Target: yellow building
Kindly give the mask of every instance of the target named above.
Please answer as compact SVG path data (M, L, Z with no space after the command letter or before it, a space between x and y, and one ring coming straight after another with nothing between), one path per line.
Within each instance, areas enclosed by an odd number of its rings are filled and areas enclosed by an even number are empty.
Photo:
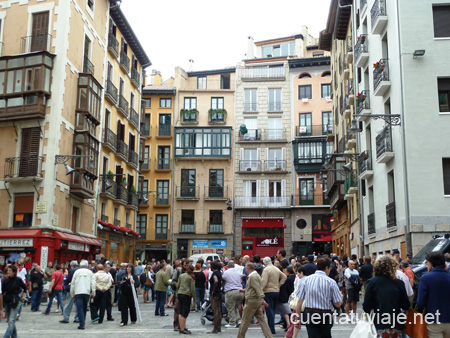
M136 223L136 230L142 235L137 242L136 250L141 259L170 259L170 238L171 210L173 135L173 108L176 91L172 80L161 84L161 75L155 71L151 74L153 84L143 87L143 103L145 107L145 113L141 130L142 152L141 178L139 186L141 201Z

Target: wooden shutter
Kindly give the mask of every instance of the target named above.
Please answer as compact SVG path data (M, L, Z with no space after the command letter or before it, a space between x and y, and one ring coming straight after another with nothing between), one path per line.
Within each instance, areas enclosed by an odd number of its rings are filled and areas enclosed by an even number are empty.
M441 161L443 161L443 170L444 188L444 194L446 195L450 195L450 158L445 158Z
M49 21L49 13L47 10L46 12L34 13L32 19L32 26L31 39L30 52L38 51L43 50L47 50L48 29Z
M20 161L19 170L19 177L34 176L37 174L38 164L38 160L40 141L40 128L23 128L22 131L22 136Z

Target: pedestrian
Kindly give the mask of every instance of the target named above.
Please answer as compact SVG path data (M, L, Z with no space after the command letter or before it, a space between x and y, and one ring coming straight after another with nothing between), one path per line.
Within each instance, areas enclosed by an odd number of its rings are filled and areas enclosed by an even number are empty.
M271 331L273 335L276 333L275 328L275 310L278 298L280 287L286 282L287 276L283 273L277 267L273 266L272 262L270 257L265 257L263 260L265 267L262 273L262 287L265 297L265 302L269 305L266 309L267 322Z
M141 286L143 287L144 291L143 295L144 301L144 303L149 303L149 291L151 291L154 283L151 272L151 266L147 265L145 269L143 274L144 278L141 278Z
M257 319L263 332L265 338L272 338L273 336L264 316L263 309L265 307L267 308L268 304L264 300L265 296L262 289L262 280L258 273L255 271L253 263L250 262L246 264L246 271L249 273L245 290L239 290L245 294L245 304L243 311L242 321L239 327L238 338L244 338L253 317Z
M253 259L254 267L257 273L261 276L264 269L264 265L262 263L261 265L261 260L260 255L257 255L257 254L253 256Z
M48 293L49 295L48 304L46 310L42 313L45 315L49 315L51 309L52 303L54 298L56 298L59 303L61 307L61 310L64 311L64 304L62 298L63 284L64 280L64 276L62 272L61 273L61 268L59 264L55 264L55 270L52 274L52 280L49 289Z
M286 274L286 271L285 271L289 265L289 261L286 258L286 251L283 249L279 249L276 255L276 256L279 261L284 273Z
M373 266L370 261L372 261L370 256L365 256L364 259L364 265L362 265L359 269L359 276L361 280L362 288L362 299L364 299L365 295L365 291L367 282L371 277L372 279L373 271Z
M141 261L139 259L135 268L135 274L139 279L142 273L143 275L144 270L144 266L143 266ZM141 283L140 279L139 281L139 285L138 294L141 294L141 287L143 290L144 283Z
M356 268L356 264L352 259L348 263L348 268L344 271L345 282L345 286L347 294L347 301L345 309L346 313L347 320L351 321L355 318L357 309L357 303L359 300L360 285L359 278L359 273ZM352 312L350 316L350 307L351 305Z
M417 305L420 313L424 308L427 314L426 317L430 319L427 324L428 338L450 338L450 291L450 275L447 271L445 257L442 252L437 251L429 253L426 257L426 264L429 272L421 277L419 287L417 301ZM437 317L436 313L439 313L439 317Z
M54 271L53 264L52 262L48 262L48 264L44 271L45 284L44 291L47 300L49 296L48 294L49 288L52 280L52 275Z
M402 281L396 278L396 265L397 261L393 258L388 256L380 256L375 262L373 269L374 271L374 277L368 280L363 305L363 310L371 316L379 337L393 337L396 333L398 337L402 337L405 328L404 321L400 320L401 310L405 310L409 309L410 305L404 284Z
M206 287L206 278L203 272L201 271L202 265L201 263L197 262L195 266L194 272L195 280L196 301L197 308L196 306L197 311L201 311L202 310L202 306L204 302Z
M42 273L39 265L36 265L33 271L30 275L29 288L31 295L32 302L31 307L31 312L38 312L39 310L40 304L42 300L43 290L43 275Z
M165 308L166 294L168 290L169 282L167 276L165 272L166 267L165 264L161 264L159 270L156 274L155 281L156 303L155 312L155 316L169 316L165 312Z
M394 258L396 257L391 257L395 259L394 260L393 263L396 270L396 277L404 282L405 287L408 297L411 297L410 299L412 300L412 296L413 296L414 292L411 285L410 281L406 275L400 268L400 264L397 259Z
M304 265L307 271L307 276L314 274L317 268L315 263L314 265L314 255L308 255L307 257L308 263Z
M112 263L106 262L105 269L104 269L111 281L111 286L106 293L106 305L107 321L114 321L114 319L112 316L112 306L114 291L114 278L111 272L112 268L111 264Z
M63 314L63 319L59 322L64 324L69 323L70 314L75 301L74 296L73 298L70 291L71 287L71 283L73 278L74 273L79 269L77 260L73 260L70 264L71 270L70 268L69 274L65 281L64 282L64 289L66 292L66 303L62 312ZM76 305L75 308L75 312L76 312L74 321L75 323L79 323L79 319Z
M98 322L100 324L103 322L105 311L106 310L107 294L111 286L111 277L104 271L104 267L102 264L98 264L96 268L97 271L94 275L96 290L94 300L91 304L90 310L92 323Z
M128 311L130 312L130 316L131 324L135 324L140 314L137 302L136 289L139 285L139 280L135 274L133 265L128 264L126 268L126 272L122 276L120 283L120 298L119 302L121 306L120 308L121 314L121 321L120 326L122 327L128 325Z
M95 296L95 280L92 272L88 267L89 264L87 260L82 260L80 263L80 268L76 270L74 274L71 282L70 291L72 297L76 297L75 301L79 320L79 324L78 329L83 330L85 329L85 322L88 303L90 298Z
M401 271L407 276L410 282L412 288L414 285L415 276L414 273L410 267L410 265L408 261L406 260L402 260L402 261L400 264Z
M276 314L280 314L284 319L284 323L280 326L286 331L290 325L290 318L291 310L288 303L290 296L294 290L295 275L292 267L288 266L283 273L285 274L287 278L285 282L280 288L279 294L275 311Z
M334 280L328 277L331 267L331 259L322 257L317 259L317 271L312 275L305 277L300 284L297 294L299 298L296 310L297 315L301 313L303 302L305 302L304 320L309 338L331 338L331 329L333 325L332 311L334 306L338 308L342 305L342 296ZM300 322L298 319L296 326L300 328Z
M241 276L238 270L235 269L235 261L228 261L228 268L223 275L225 298L225 305L228 313L229 323L224 326L227 328L234 328L239 327L239 322L240 318L239 311L239 307L242 303L244 296L240 290L242 290L243 285L241 281Z
M393 256L395 260L399 263L401 263L402 259L400 257L400 251L398 249L394 249L392 253Z
M191 265L189 265L187 271L180 275L178 285L178 291L177 295L179 303L179 334L191 334L191 331L186 328L186 320L189 314L192 299L196 300L195 282L194 267Z
M297 297L297 295L300 285L303 281L303 279L306 275L306 268L300 263L295 263L293 268L295 273L294 290L292 294L292 297ZM298 333L300 330L300 324L296 325L295 325L293 321L291 321L287 332L286 333L285 338L297 338ZM293 313L296 313L296 309L292 309ZM301 315L301 313L298 314Z
M4 338L17 338L17 332L15 324L20 307L20 304L24 302L25 298L25 293L27 288L25 284L21 278L17 276L17 266L13 265L10 265L5 268L5 273L4 278L1 284L1 293L3 298L4 304L1 303L0 309L4 306L4 310L6 317L8 325L5 333Z
M222 312L221 308L222 294L221 287L222 289L222 275L220 271L222 267L221 262L216 260L211 263L211 267L213 272L209 281L210 285L210 297L211 305L214 316L213 324L214 324L213 330L210 331L209 334L216 334L221 332L221 328Z
M177 296L178 290L178 284L179 278L181 274L186 272L188 267L188 262L183 257L183 259L179 261L179 265L177 268L177 263L172 277L172 281L171 286L174 293L174 302L173 306L174 312L173 323L174 331L179 331L179 301Z

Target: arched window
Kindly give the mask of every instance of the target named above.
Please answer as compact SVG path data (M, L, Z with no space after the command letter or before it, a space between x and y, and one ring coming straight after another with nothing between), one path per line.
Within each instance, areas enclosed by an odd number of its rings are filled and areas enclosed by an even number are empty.
M321 77L331 77L331 72L330 71L326 71L322 73Z
M311 78L311 75L308 73L303 73L299 75L299 79L306 78Z

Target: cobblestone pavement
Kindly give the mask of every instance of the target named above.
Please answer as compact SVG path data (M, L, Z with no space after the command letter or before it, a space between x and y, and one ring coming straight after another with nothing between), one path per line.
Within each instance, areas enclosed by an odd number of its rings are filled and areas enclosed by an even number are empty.
M72 323L66 324L62 324L58 321L62 319L61 313L55 313L56 308L55 301L49 316L44 316L41 312L31 313L29 305L23 308L22 313L22 318L16 324L19 337L35 338L40 337L77 338L81 335L85 337L99 337L106 334L108 338L115 337L148 337L152 335L164 336L164 338L175 337L181 336L178 332L174 332L172 324L173 318L173 309L167 309L168 317L158 317L154 316L155 301L144 305L141 295L139 301L143 322L123 327L119 327L120 321L120 313L116 307L113 307L113 316L116 320L112 322L106 321L106 317L102 324L92 324L90 318L90 312L86 313L89 320L86 323L86 329L83 331L77 329L78 324L72 322L74 318L74 307L70 319ZM212 336L206 333L212 329L212 322L206 321L205 325L201 325L201 313L198 312L194 313L191 312L187 320L187 326L192 332L192 336ZM353 324L342 324L338 323L333 326L332 333L333 337L338 338L349 337L355 325ZM223 320L222 333L213 336L220 337L237 337L238 328L228 329L224 327L225 322ZM247 333L246 337L262 337L262 332L259 325L251 325ZM1 338L6 330L7 323L4 318L0 323L0 336ZM275 337L284 337L284 331L278 328ZM307 337L306 331L303 327L298 337L303 338ZM42 303L40 310L44 311L46 304ZM280 318L277 314L276 319Z

